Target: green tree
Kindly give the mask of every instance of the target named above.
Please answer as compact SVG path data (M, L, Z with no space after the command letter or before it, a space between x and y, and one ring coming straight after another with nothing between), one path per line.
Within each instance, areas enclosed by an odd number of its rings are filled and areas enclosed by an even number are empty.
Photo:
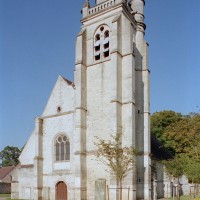
M180 199L180 190L179 192L180 185L179 181L180 177L184 174L184 168L183 166L181 157L177 156L175 156L174 159L162 161L162 162L165 166L165 168L166 172L171 180L172 184L173 182L173 186L175 185L175 181L177 180L178 188L178 199ZM172 192L171 190L170 195ZM174 190L173 193L174 195Z
M7 146L0 152L0 158L2 162L0 165L4 167L5 166L10 166L17 165L19 163L18 158L19 158L21 151L17 148L19 147Z
M177 113L173 111L169 110L164 110L164 111L153 113L151 116L151 133L155 135L159 141L165 144L166 140L166 138L164 136L164 132L165 128L174 123L180 120L182 117L181 113Z
M166 147L170 150L175 154L186 154L190 157L195 157L200 159L200 143L199 145L200 137L200 115L198 114L191 114L186 116L185 116L177 122L171 124L165 128L163 135L166 141L165 142L165 147Z
M100 161L106 165L115 173L117 180L118 186L119 184L120 190L119 199L122 200L122 182L131 170L133 170L133 165L135 160L135 156L137 153L136 149L132 146L128 146L122 147L121 140L122 134L118 134L115 136L111 136L113 140L113 141L100 140L98 137L98 143L95 143L97 150L96 156L100 159Z
M182 118L182 119L172 124L167 127L166 128L163 135L164 135L165 141L165 147L167 147L174 155L176 154L185 153L189 152L191 135L190 130L190 126L189 119L187 118Z
M200 183L200 162L195 159L190 157L186 155L181 155L182 159L182 162L184 170L185 175L188 177L190 183Z
M195 158L193 159L199 162L200 162L200 114L197 113L193 114L194 113L190 114L190 135L189 133L190 139L190 151L189 156Z
M167 160L166 160L162 162L165 166L166 168L166 172L169 176L169 177L173 179L175 178L179 179L184 173L184 169L182 163L182 159L180 157L176 156L176 157L173 158L175 159Z
M166 140L165 145L165 146L173 152L175 157L178 157L181 164L183 168L185 174L188 178L191 183L200 183L200 142L199 144L200 138L200 114L196 113L190 113L189 115L183 116L180 120L176 122L171 124L165 128L163 135ZM179 166L177 164L177 168L175 165L174 167L176 170Z

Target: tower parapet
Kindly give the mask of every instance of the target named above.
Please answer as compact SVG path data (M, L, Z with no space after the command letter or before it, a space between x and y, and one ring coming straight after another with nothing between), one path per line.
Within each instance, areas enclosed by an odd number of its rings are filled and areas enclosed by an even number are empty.
M96 14L96 13L111 7L116 4L119 3L120 3L124 0L108 0L104 1L100 1L100 3L97 3L96 6L93 7L88 10L88 15L91 15Z
M116 5L124 3L124 5L128 5L126 0L96 0L96 5L94 7L90 7L89 2L90 1L86 0L86 2L84 4L82 12L83 16L83 18L85 18L92 15L99 13L112 7Z
M95 3L96 1L96 5L100 4L109 0L96 0Z

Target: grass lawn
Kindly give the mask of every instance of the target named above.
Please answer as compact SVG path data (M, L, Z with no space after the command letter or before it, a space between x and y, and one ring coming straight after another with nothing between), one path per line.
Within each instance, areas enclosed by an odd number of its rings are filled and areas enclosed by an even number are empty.
M9 194L0 194L0 197L6 197L6 200L21 200L19 199L11 199L11 195Z
M12 195L8 194L0 194L0 197L10 197Z
M15 199L7 198L7 200L21 200L19 199Z
M180 200L200 200L200 197L198 197L194 198L194 199L189 196L182 196L181 195ZM164 199L167 200L173 200L173 198L167 198L169 199ZM177 200L179 198L175 197L174 196L174 200Z

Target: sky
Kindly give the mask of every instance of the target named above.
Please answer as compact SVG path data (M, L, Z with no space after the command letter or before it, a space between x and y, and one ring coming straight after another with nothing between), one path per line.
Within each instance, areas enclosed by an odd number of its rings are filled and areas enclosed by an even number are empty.
M0 0L0 151L6 146L16 146L20 148L25 144L33 130L35 125L34 118L40 116L43 111L55 83L59 75L61 75L73 81L74 77L75 45L77 35L80 30L81 11L84 0L14 0ZM149 66L151 73L151 113L163 110L172 110L185 114L198 111L200 106L200 7L200 0L146 0L145 11L145 21L147 28L145 37L149 45ZM94 5L94 1L90 0L91 5Z

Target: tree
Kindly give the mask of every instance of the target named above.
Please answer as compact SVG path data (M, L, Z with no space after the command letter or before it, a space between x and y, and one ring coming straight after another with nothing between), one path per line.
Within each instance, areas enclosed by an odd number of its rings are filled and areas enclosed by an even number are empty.
M179 121L172 124L167 127L166 128L163 135L164 135L166 141L165 143L165 147L169 149L174 155L184 153L186 153L190 151L190 142L192 133L190 133L190 129L191 129L190 125L189 120L188 118L184 118Z
M182 155L183 164L184 170L185 175L188 177L190 183L200 183L200 162L186 155Z
M159 141L165 144L166 140L164 136L164 132L165 128L169 126L169 125L174 123L180 120L182 117L181 113L177 113L173 111L169 110L163 110L165 111L157 112L151 115L151 133L155 135Z
M111 141L101 140L98 137L99 142L94 144L97 146L97 151L96 155L101 161L103 163L109 167L114 173L116 175L118 186L119 184L120 190L120 200L122 200L122 182L129 172L133 170L133 165L135 160L135 156L137 153L136 149L132 146L124 147L122 147L121 140L122 134L118 134L115 136L111 136L113 140L111 143Z
M174 159L168 160L162 161L162 162L165 166L165 168L166 172L170 178L173 184L174 187L175 183L176 178L177 179L178 187L178 197L180 197L179 190L180 186L179 181L180 177L184 174L184 168L182 164L182 160L181 157L176 156L176 157L172 158ZM173 190L173 194L174 196L174 192Z
M0 152L0 158L2 161L2 163L0 165L4 167L7 166L14 166L12 165L16 166L19 162L18 159L20 155L21 151L17 148L19 147L7 146Z
M193 189L193 193L192 197L193 195L195 198L195 196L198 192L198 186L200 183L200 161L195 157L190 157L186 154L182 154L181 156L183 161L183 164L184 172L188 179L191 184L192 182L193 186L191 186L195 189Z
M200 114L198 113L192 113L189 115L191 119L190 122L190 151L189 156L195 158L193 159L199 162L200 162L200 142L199 144L200 138Z
M177 113L173 111L160 111L162 112L157 112L152 115L151 118L151 132L157 137L168 150L170 150L173 155L185 153L190 154L190 156L197 156L198 151L199 153L199 158L200 156L200 146L198 141L200 140L200 114L196 113L191 113L187 115L183 115L179 113Z
M185 174L190 182L194 184L194 192L196 189L196 184L200 182L200 142L199 144L200 138L200 113L191 113L187 115L182 115L173 111L163 111L155 113L151 116L151 130L154 135L158 137L158 138L169 151L174 155L174 159L168 161L164 161L163 163L169 176L173 178L173 183L175 178L178 178L184 174Z
M192 113L188 115L184 116L178 121L174 123L173 123L166 127L163 134L165 139L166 139L165 146L166 147L171 150L174 154L186 154L190 157L195 157L200 159L200 147L199 143L200 137L200 115Z
M179 178L183 175L184 171L183 173L183 167L182 162L180 157L175 157L174 159L168 160L163 161L164 166L165 164L167 174L172 178Z

